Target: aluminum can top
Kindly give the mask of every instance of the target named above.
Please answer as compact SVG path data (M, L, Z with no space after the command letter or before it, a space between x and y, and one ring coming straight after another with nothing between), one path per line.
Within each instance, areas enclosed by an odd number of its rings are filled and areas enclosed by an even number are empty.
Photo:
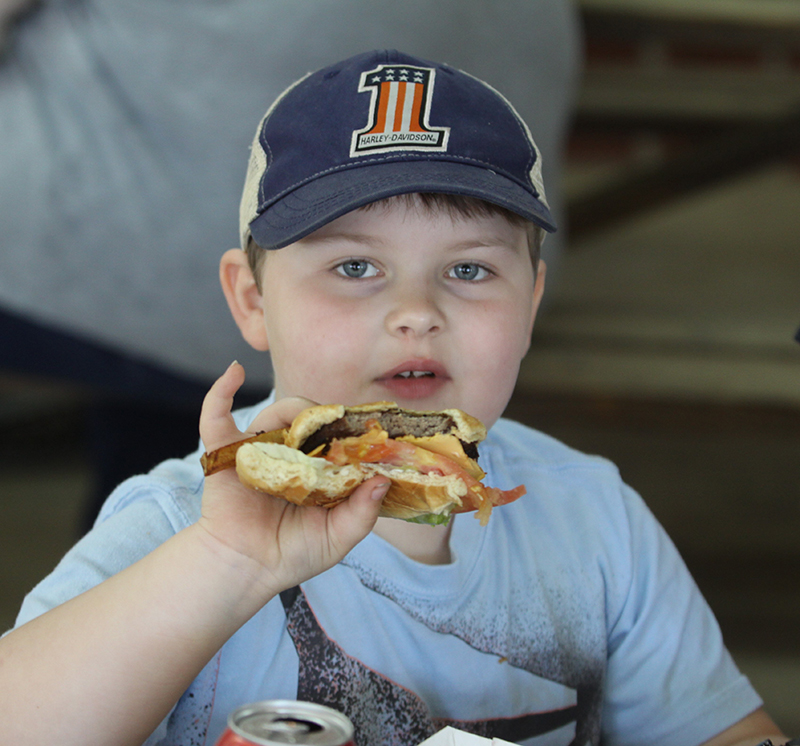
M255 746L345 746L353 743L353 725L345 715L333 709L314 703L287 700L270 700L245 705L234 711L228 718L228 726L231 731Z

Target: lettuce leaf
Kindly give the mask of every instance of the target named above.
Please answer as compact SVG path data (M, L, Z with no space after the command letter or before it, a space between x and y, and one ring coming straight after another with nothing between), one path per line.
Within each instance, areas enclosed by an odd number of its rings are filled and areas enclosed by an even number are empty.
M421 516L405 519L407 522L431 525L445 525L450 521L451 515L449 514L426 514Z

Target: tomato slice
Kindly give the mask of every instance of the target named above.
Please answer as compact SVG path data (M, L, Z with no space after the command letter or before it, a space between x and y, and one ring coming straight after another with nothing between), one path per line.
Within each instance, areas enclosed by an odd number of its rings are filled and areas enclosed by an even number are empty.
M485 525L494 506L508 504L526 493L525 486L520 486L507 491L485 486L452 460L443 455L433 452L409 442L390 439L375 419L367 422L368 431L363 435L334 440L325 458L338 466L354 463L383 463L402 469L414 470L422 473L459 477L467 487L467 493L462 499L462 506L453 509L454 513L477 511L481 524Z

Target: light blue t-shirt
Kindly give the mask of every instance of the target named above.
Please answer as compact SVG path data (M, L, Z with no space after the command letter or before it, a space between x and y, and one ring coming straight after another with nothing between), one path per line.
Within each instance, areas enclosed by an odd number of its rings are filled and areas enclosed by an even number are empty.
M515 503L495 509L485 528L470 513L455 517L451 542L453 563L440 566L417 564L375 535L369 535L338 566L274 599L235 634L205 668L147 744L211 744L220 735L230 712L244 703L273 698L313 700L344 711L354 721L358 746L394 743L414 745L445 725L531 745L612 744L687 746L702 743L756 709L762 703L725 650L717 623L675 549L639 496L622 482L616 468L606 460L578 453L548 436L508 420L500 420L479 449L487 484L508 489L524 483L528 493ZM183 460L165 461L149 474L125 481L109 498L94 528L26 598L18 620L19 625L127 567L199 517L203 477L197 452ZM259 408L236 413L243 429Z

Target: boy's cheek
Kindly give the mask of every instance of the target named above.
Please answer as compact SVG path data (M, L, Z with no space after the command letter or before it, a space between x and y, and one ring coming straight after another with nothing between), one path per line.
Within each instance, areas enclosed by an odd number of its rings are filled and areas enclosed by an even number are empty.
M333 378L351 375L364 368L364 350L369 344L364 338L352 325L342 324L316 324L312 323L305 327L297 328L282 338L281 343L273 346L273 358L277 369L286 371L296 378L311 381L325 380L333 384Z
M530 342L533 321L530 303L504 303L498 304L486 309L484 316L467 318L467 332L465 345L470 346L475 353L487 355L503 360L515 359L520 360L526 352Z

